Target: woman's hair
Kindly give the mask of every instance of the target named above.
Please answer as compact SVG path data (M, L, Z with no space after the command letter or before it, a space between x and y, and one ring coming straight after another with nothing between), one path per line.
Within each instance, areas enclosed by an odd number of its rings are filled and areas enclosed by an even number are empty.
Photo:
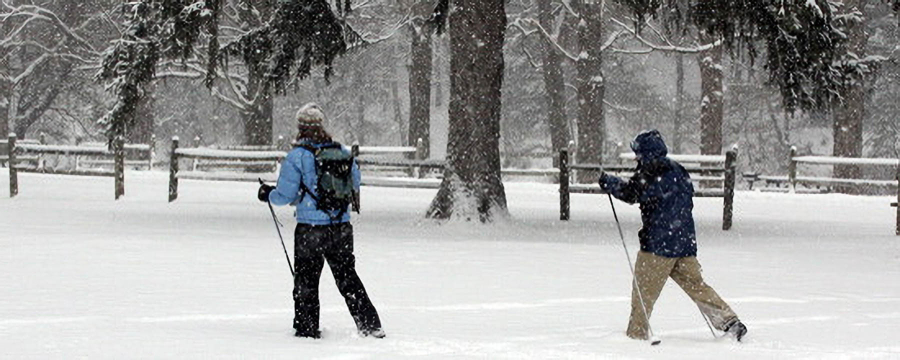
M323 128L321 126L317 127L312 127L298 126L299 131L296 140L299 141L303 139L308 139L315 143L324 143L332 141L332 136Z

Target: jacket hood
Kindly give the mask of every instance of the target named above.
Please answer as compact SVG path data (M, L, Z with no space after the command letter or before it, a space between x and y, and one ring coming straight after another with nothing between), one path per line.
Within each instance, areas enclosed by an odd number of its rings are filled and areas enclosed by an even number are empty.
M666 156L668 151L662 136L656 129L642 132L635 137L631 144L632 149L640 161L645 162L657 159Z

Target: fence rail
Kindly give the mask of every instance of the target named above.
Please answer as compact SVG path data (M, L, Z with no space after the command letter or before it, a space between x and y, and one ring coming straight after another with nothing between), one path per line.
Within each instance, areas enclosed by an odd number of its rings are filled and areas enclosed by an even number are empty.
M276 181L279 164L287 155L286 151L273 150L268 146L232 146L227 149L207 148L179 148L179 139L176 135L172 140L170 152L170 170L168 196L168 202L177 200L179 180L184 179L212 181L246 181L251 182L260 179L267 181ZM199 171L196 169L215 169L219 170L224 168L242 168L251 172L215 171ZM179 163L181 159L193 160L190 170L181 171ZM200 160L208 160L211 162L197 162ZM265 171L256 171L261 169Z
M866 186L889 187L897 187L897 198L900 203L900 159L880 158L860 158L825 156L797 156L797 151L796 147L790 147L789 168L788 180L790 192L796 192L798 184L838 185L849 186ZM814 165L830 165L885 166L896 167L896 174L894 180L857 179L826 177L809 177L797 176L799 164ZM896 235L900 235L900 208L898 208L896 218Z
M9 188L10 197L16 197L19 193L18 172L63 175L114 177L114 195L116 200L125 195L125 180L124 173L126 157L126 150L141 152L152 153L152 145L138 145L126 146L122 137L116 139L111 150L106 148L86 146L56 145L50 145L44 144L43 135L41 143L27 142L19 143L15 134L10 134L6 141L7 159L9 165ZM61 169L44 167L43 155L101 156L108 156L113 158L113 170L89 169L79 169L77 159L75 169ZM22 165L18 157L27 154L32 154L38 159L35 166ZM153 158L149 154L148 158Z

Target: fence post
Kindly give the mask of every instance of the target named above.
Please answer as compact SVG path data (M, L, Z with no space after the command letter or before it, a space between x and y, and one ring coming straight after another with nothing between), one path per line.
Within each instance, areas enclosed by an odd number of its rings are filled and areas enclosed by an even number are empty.
M155 134L151 134L149 147L148 162L148 171L152 171L153 160L154 158L156 146L156 142L157 142Z
M738 152L738 148L736 144L730 151L726 152L725 172L724 193L723 224L723 230L728 230L732 227L734 195L735 191L736 171L737 164L736 163Z
M559 152L559 177L560 207L560 220L565 221L569 220L570 216L569 172L568 163L568 151L564 149Z
M177 135L172 138L172 142L170 154L170 167L169 188L168 201L172 202L177 199L178 193L178 180L177 175L179 167L178 162L178 156L176 152L179 146L179 139Z
M199 148L202 146L202 139L200 135L196 135L194 139L194 147ZM191 169L191 171L197 171L198 163L199 162L197 158L192 158Z
M37 168L42 171L45 167L45 159L43 153L38 153L38 159ZM42 146L47 144L46 137L45 133L41 132L39 135L39 142Z
M8 137L8 157L9 179L9 190L10 198L15 197L18 193L17 169L16 168L16 133L10 133Z
M115 200L120 199L125 193L125 161L124 138L120 135L115 138L113 146L114 150L114 159L115 181Z
M797 163L793 160L796 155L797 149L795 146L791 146L789 156L789 165L788 169L789 185L789 193L796 193L796 183Z

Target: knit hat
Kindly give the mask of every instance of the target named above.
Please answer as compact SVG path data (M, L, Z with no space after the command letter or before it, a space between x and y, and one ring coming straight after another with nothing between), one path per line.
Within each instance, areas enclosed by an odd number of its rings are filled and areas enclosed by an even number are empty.
M298 110L295 117L298 123L298 128L323 128L323 124L325 120L325 114L316 103L310 103L306 104Z

